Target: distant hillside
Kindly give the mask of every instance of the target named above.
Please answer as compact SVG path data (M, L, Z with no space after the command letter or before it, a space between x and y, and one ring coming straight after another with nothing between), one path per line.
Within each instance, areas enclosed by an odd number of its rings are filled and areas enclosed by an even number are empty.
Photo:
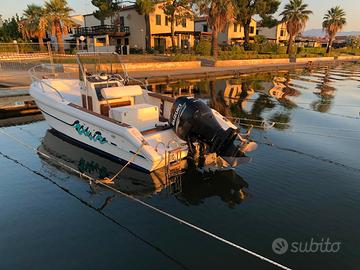
M323 33L322 29L310 29L303 32L303 36L312 37L321 37L325 36L324 31ZM346 32L340 32L339 31L338 36L355 36L360 35L360 31L348 31Z

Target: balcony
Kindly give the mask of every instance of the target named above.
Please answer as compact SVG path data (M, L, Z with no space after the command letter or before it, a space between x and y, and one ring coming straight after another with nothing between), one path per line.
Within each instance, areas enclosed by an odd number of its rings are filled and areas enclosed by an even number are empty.
M98 25L100 26L84 27L74 28L74 35L77 36L94 36L100 35L121 36L126 36L130 34L130 31L128 26L116 25Z

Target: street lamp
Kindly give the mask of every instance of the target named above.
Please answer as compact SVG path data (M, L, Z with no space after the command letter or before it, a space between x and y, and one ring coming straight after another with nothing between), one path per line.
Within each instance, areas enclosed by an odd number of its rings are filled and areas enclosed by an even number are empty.
M142 29L140 29L141 36L141 40L143 38L143 34L144 30ZM144 53L144 47L142 44L141 48L143 53Z
M18 40L13 40L13 45L14 43L17 53L18 55L19 53L19 47L17 41Z
M85 39L85 37L81 35L79 38L81 42L81 49L84 50L84 44L83 43Z

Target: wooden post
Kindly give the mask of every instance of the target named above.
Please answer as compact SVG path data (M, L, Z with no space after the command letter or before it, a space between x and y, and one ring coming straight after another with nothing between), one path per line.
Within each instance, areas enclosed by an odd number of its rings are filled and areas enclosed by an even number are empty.
M54 63L52 54L51 45L50 41L47 41L47 45L48 53L50 61L50 64L53 65Z

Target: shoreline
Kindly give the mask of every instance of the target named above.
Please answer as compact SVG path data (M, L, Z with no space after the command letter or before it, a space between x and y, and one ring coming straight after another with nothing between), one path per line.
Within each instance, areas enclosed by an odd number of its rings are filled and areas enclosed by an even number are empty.
M262 64L263 65L255 64L229 67L223 66L219 67L203 66L196 68L179 69L169 70L158 70L136 71L128 71L130 77L139 80L143 80L147 79L148 83L168 82L185 79L204 79L212 77L233 76L243 76L249 74L268 72L275 72L292 70L306 68L313 68L350 62L359 63L360 59L340 59L328 61L320 60L315 61L303 62L294 63ZM27 89L30 85L31 81L27 71L2 71L0 78L0 90L22 90Z

